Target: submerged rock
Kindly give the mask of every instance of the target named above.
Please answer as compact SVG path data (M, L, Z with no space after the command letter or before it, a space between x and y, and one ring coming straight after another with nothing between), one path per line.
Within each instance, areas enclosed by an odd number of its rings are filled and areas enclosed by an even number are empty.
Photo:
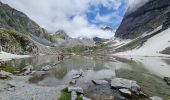
M82 88L80 87L68 87L68 92L76 91L74 92L83 94L84 93Z
M92 82L96 85L101 85L108 84L108 81L104 80L92 80Z
M72 85L75 85L77 82L77 80L74 80L74 79L70 81L71 86Z
M80 96L82 99L83 100L92 100L89 98L83 96L85 95L80 95Z
M154 97L150 97L150 100L163 100L163 98L156 96L152 96Z
M170 85L170 77L164 77L164 80L168 83L166 84Z

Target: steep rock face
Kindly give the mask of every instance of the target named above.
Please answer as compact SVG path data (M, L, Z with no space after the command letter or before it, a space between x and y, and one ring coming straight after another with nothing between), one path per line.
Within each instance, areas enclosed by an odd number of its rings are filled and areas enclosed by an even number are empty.
M2 50L10 53L21 54L34 54L45 53L43 54L49 53L47 54L55 53L55 51L53 52L49 46L53 46L53 43L57 43L56 38L49 34L45 29L41 28L38 24L31 20L28 16L23 13L12 8L6 4L3 4L1 1L0 4L0 41L0 45L2 48Z
M168 20L167 19L168 14L170 11L170 0L149 0L147 3L133 12L129 13L128 10L120 26L116 32L115 36L120 38L127 39L132 39L137 37L141 35L146 32L149 32L153 30L159 26L164 25L162 24L168 25L164 23Z
M66 40L70 38L64 30L59 30L53 35L56 36L58 38L60 38L64 40Z

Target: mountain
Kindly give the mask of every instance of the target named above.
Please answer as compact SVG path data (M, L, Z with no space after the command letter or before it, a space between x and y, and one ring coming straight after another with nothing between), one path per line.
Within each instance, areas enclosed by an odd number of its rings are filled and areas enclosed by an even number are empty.
M136 10L132 12L131 12L128 10L125 15L121 24L119 28L117 29L116 34L115 36L119 38L128 39L133 39L140 36L145 33L151 32L152 31L156 28L162 25L166 21L167 13L170 12L170 0L149 0L148 2Z
M63 36L59 38L59 37L57 34L58 41L56 45L54 46L61 48L59 47L66 48L70 48L78 46L91 47L95 46L95 41L92 39L86 37L82 37L74 38L68 37L66 36L68 35L64 35L67 37L64 37Z
M109 39L100 38L98 37L94 37L93 40L94 40L96 44L101 44L107 41L109 41Z
M69 37L65 31L63 30L59 30L53 35L56 36L58 38L65 40L69 39L70 38L72 37Z
M166 56L170 57L170 0L148 0L144 5L133 11L131 13L129 9L128 9L123 19L121 24L117 30L115 36L115 38L108 42L106 43L108 43L107 47L94 51L94 55L104 55L125 56Z
M1 39L0 37L2 49L5 51L20 54L36 53L41 53L40 51L41 47L50 46L52 46L52 43L55 42L55 38L51 35L44 29L42 28L36 23L23 13L13 8L6 4L3 4L1 1L0 4L0 31Z

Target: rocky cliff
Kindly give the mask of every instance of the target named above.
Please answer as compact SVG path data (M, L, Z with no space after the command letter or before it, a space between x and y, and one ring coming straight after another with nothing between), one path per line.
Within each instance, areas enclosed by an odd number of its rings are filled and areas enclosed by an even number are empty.
M149 0L148 2L136 10L132 12L127 11L120 26L116 32L115 36L120 38L127 39L133 39L139 36L140 36L146 32L149 32L153 30L159 26L164 25L166 29L167 27L168 22L167 18L168 14L170 11L170 0Z
M12 8L6 4L3 4L1 1L0 4L0 36L1 34L0 40L1 40L0 44L2 47L4 51L6 51L19 54L26 53L26 54L31 53L37 53L40 46L37 45L41 44L45 46L52 46L52 42L56 42L53 36L49 34L46 30L42 28L32 20L26 15L25 14L21 12L16 10L17 9Z

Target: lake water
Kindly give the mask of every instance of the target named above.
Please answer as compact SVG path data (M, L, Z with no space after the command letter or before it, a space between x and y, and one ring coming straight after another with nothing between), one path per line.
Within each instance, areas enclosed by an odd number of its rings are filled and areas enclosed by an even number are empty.
M72 56L67 58L62 62L58 62L57 60L57 56L53 55L49 56L40 56L36 57L13 60L6 62L6 65L13 67L18 67L22 69L24 66L29 65L33 65L35 70L41 70L42 65L43 66L50 65L55 65L55 67L41 76L34 76L30 79L30 83L42 86L56 86L66 84L64 85L69 85L70 80L71 80L73 75L80 71L84 72L84 74L82 78L77 82L77 85L87 89L84 91L88 91L87 95L89 95L94 92L94 91L90 89L91 85L89 85L92 79L105 79L109 78L118 77L134 80L140 85L145 94L149 96L158 96L162 97L166 100L170 100L170 88L163 79L163 77L170 77L170 59L166 58L161 58L157 57L153 58L145 57L137 57L131 60L119 58L114 58L111 60L99 60L91 58L79 56ZM102 92L107 94L105 91ZM103 95L106 96L108 95Z

